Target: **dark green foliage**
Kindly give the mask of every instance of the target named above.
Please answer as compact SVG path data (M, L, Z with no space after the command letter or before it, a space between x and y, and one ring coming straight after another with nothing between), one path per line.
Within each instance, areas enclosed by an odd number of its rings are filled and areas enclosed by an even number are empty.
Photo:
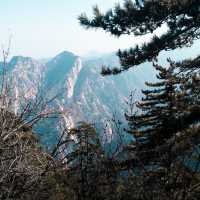
M146 83L146 85L152 89L143 90L142 92L144 96L141 101L136 104L136 106L139 110L139 112L132 115L126 114L126 117L129 122L130 128L129 133L133 134L136 139L139 144L140 142L140 138L143 137L142 143L150 143L154 146L156 144L165 142L164 140L170 138L174 132L178 131L174 129L174 124L177 124L176 117L178 110L176 104L177 86L180 81L176 75L174 71L174 67L172 66L167 69L155 64L154 66L159 73L156 77L160 80L156 83Z
M168 59L169 67L162 67L156 63L152 64L158 72L157 77L158 81L154 83L146 82L147 89L142 91L143 97L141 101L134 103L134 95L131 94L130 111L125 114L129 124L127 132L135 137L135 142L127 147L128 152L123 159L107 158L103 151L95 129L90 124L82 123L70 130L64 131L58 143L51 156L38 147L38 141L34 136L30 128L23 125L21 121L12 114L2 110L1 114L0 155L0 199L53 199L96 200L100 199L117 200L144 200L148 199L157 200L183 200L200 199L200 178L199 174L200 158L199 148L200 140L200 79L199 68L200 60L198 56L196 59L177 62ZM84 15L79 18L82 24L86 27L102 28L114 35L118 36L125 34L145 35L152 32L166 23L168 31L159 37L155 36L148 44L118 53L123 67L111 69L106 67L102 68L102 74L117 74L143 62L155 60L161 50L169 50L191 45L199 36L199 11L200 3L196 0L138 0L134 3L130 0L126 0L123 7L119 5L105 14L101 13L97 7L94 8L94 19L90 20ZM138 110L135 111L134 104Z
M117 4L114 9L110 10L104 14L95 6L93 19L89 19L84 13L79 18L80 24L87 28L100 28L118 37L125 34L132 34L136 36L140 36L149 34L154 34L149 42L124 51L119 50L118 54L122 67L111 69L105 66L101 69L103 75L117 74L148 61L153 61L155 67L158 72L157 77L158 81L154 83L146 83L148 88L142 91L144 96L140 102L135 103L138 111L134 111L134 102L129 102L130 110L126 115L129 125L128 133L134 135L135 139L135 143L126 147L129 156L127 160L123 161L117 166L124 169L136 171L137 176L130 177L134 179L134 184L131 197L134 199L199 199L199 190L192 189L195 182L199 185L199 180L197 172L199 167L199 149L198 144L200 143L199 132L200 108L200 67L199 56L193 59L177 62L168 59L169 67L163 67L156 64L158 55L164 50L172 50L185 47L190 47L196 39L199 39L200 29L200 2L197 0L149 0L137 1L125 0L123 6ZM166 30L159 36L153 32L161 27L166 27ZM128 195L130 190L126 189ZM193 159L191 155L195 155Z
M135 4L132 0L125 0L124 5L116 5L114 9L102 14L96 6L94 9L94 16L91 20L83 13L79 18L79 20L82 25L87 28L101 28L113 35L120 36L124 34L145 35L149 33L153 33L155 30L163 25L167 26L166 32L159 36L154 35L153 39L151 41L140 46L136 45L135 47L128 50L117 52L123 67L116 69L103 69L102 74L106 75L120 73L132 67L140 64L146 61L151 61L156 59L156 58L162 50L172 50L181 47L186 47L191 46L194 40L199 38L199 31L200 27L199 22L200 13L199 9L200 3L198 0L183 0L185 1L177 0L173 1L169 0L146 0L141 3L137 0Z
M79 18L80 23L87 28L101 28L113 35L120 36L124 34L133 34L138 36L145 35L152 33L161 26L166 26L167 30L160 36L154 35L151 41L140 46L137 45L129 50L121 51L119 49L118 55L122 64L122 68L115 68L111 69L103 66L102 75L117 74L126 70L132 67L148 61L152 61L157 62L157 57L162 50L171 50L184 47L190 47L195 40L199 38L199 21L200 13L199 9L200 5L199 1L195 0L186 0L182 1L178 0L148 0L138 1L125 0L123 6L117 4L114 9L110 10L103 15L97 7L94 7L94 15L93 19L89 19L84 13ZM168 69L155 64L154 67L160 72L157 77L160 81L156 83L146 83L147 86L154 89L142 91L145 97L136 105L140 112L133 115L126 115L130 126L130 131L135 137L137 141L138 136L142 143L154 145L161 145L167 140L174 136L177 132L181 131L198 122L199 118L199 57L195 59L176 63L169 59L169 65Z
M92 126L86 123L80 123L80 125L72 129L68 132L66 137L63 141L64 147L62 144L61 148L64 148L64 155L63 161L68 169L68 178L71 183L70 187L74 190L77 195L77 199L82 200L86 199L90 196L95 195L94 191L96 191L95 185L96 187L99 181L98 179L99 177L101 162L103 159L103 150L101 149L101 145L95 130Z
M117 172L114 166L113 160L108 159L104 153L101 146L98 136L94 127L89 124L82 122L77 127L70 130L67 133L60 144L59 152L61 152L59 156L67 170L66 177L69 187L76 195L75 199L79 200L94 199L115 199L116 193L112 194L112 193L117 185ZM110 189L113 188L113 191Z

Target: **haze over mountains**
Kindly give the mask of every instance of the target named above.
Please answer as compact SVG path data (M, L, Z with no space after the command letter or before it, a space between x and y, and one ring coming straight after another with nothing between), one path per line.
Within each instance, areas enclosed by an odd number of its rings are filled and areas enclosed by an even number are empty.
M36 60L30 57L22 56L14 56L7 64L7 70L12 80L13 95L15 100L13 110L16 114L21 104L27 100L35 99L42 96L48 99L56 97L50 106L63 112L62 119L49 119L40 123L35 129L40 136L41 142L50 148L58 139L60 131L60 124L70 128L75 126L80 121L85 121L94 124L97 129L102 142L107 143L113 142L115 144L120 142L116 141L122 139L126 142L132 139L124 135L118 136L112 121L113 118L122 122L123 126L127 125L124 117L124 113L127 108L126 102L131 92L136 89L135 100L141 99L141 89L145 89L145 81L152 81L156 80L155 71L150 63L146 63L127 72L116 76L108 76L104 77L100 74L102 65L113 67L120 66L118 58L114 53L81 57L71 52L64 51L52 58ZM165 53L158 58L161 63L166 63L166 57L173 57L173 55ZM177 52L178 58L186 53L185 53ZM192 56L191 52L187 55ZM123 132L123 128L120 132Z
M155 72L153 70L150 64L146 64L124 74L116 76L109 76L103 77L100 73L102 65L105 65L113 67L119 66L118 58L114 54L110 54L94 58L82 58L67 51L65 51L51 59L45 60L38 60L28 57L16 56L12 58L8 64L8 70L12 77L15 86L14 91L15 96L18 101L16 101L14 108L16 112L18 110L20 100L20 96L24 96L28 99L33 99L41 93L50 97L57 96L55 102L52 106L63 111L64 122L67 127L73 127L78 121L87 121L95 124L97 128L102 129L102 127L106 127L106 137L104 133L100 133L100 137L108 142L110 142L117 137L112 131L112 126L109 121L115 116L117 120L124 121L124 111L126 108L126 101L131 91L136 90L136 100L141 98L140 90L144 88L144 83L145 81L154 79ZM57 136L58 132L55 127L57 120L50 121L43 125L43 128L40 127L42 141L46 144L52 144Z

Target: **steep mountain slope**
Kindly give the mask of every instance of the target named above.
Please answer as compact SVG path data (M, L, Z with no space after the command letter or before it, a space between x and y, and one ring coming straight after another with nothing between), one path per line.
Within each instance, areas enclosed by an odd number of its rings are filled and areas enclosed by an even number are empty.
M76 63L77 56L69 52L64 51L48 62L46 64L46 68L45 75L43 83L45 88L60 88L64 87L64 84L66 80L66 76L70 73L70 71L74 65L75 61Z
M5 64L1 63L1 75L4 74L4 78L5 80L9 80L8 89L12 94L12 101L13 110L16 114L19 110L23 103L35 98L37 95L42 82L42 80L44 73L44 68L45 66L36 60L29 57L15 56L9 62ZM4 73L3 71L4 68ZM1 78L3 77L2 75Z
M100 75L101 66L104 65L115 66L119 66L118 58L114 55L110 55L103 58L92 60L85 61L83 64L83 67L80 73L74 89L74 93L72 107L72 111L77 110L75 114L79 113L80 120L86 119L90 121L95 123L98 127L102 128L106 123L108 127L107 131L111 134L107 140L110 141L113 136L111 130L111 124L107 121L112 119L114 115L119 121L124 121L124 111L126 107L125 103L130 92L136 89L136 100L141 97L140 91L144 86L144 80L152 79L153 72L151 68L150 72L149 77L145 77L144 69L138 68L135 72L131 71L122 75L114 76L104 77ZM78 118L73 116L74 112L72 114L73 118ZM149 66L144 66L147 68Z
M136 100L141 97L140 91L144 86L144 81L153 79L154 73L152 70L151 65L145 65L121 75L115 76L104 77L100 75L101 65L114 66L119 66L118 58L113 54L107 55L100 58L90 59L85 60L69 52L64 51L46 63L40 62L30 58L22 57L13 57L9 63L9 68L15 84L15 93L16 101L15 109L18 108L17 102L20 102L20 96L24 96L27 98L35 98L38 94L39 91L43 91L49 96L56 96L56 100L51 105L63 111L63 121L61 122L56 119L52 119L47 122L48 123L36 128L42 132L43 132L44 143L52 144L58 134L58 124L63 123L68 127L72 127L79 121L87 121L95 124L99 128L102 140L109 142L117 137L111 130L113 125L109 122L115 114L116 120L124 121L124 110L126 106L125 102L130 92L136 89ZM106 125L107 128L106 135L103 130Z

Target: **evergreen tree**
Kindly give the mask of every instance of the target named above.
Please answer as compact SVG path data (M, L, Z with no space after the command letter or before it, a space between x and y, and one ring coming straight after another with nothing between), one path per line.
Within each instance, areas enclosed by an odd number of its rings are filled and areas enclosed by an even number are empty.
M200 64L200 56L198 56L198 57L192 60L191 59L185 60L181 62L173 62L172 60L168 60L170 61L170 65L172 65L177 69L179 70L179 76L181 76L183 80L185 80L182 85L182 89L185 90L185 99L187 99L187 104L192 105L200 105Z
M174 71L174 67L165 68L155 64L154 67L159 73L157 76L158 82L152 83L146 82L146 86L152 89L141 90L144 96L141 101L136 104L136 106L140 112L138 115L137 113L131 116L127 114L125 116L129 122L130 130L129 132L133 134L136 139L137 143L150 143L153 145L165 142L162 140L169 138L173 133L175 131L171 125L174 124L176 118L177 110L176 103L177 87L179 80ZM147 138L148 142L144 139Z
M132 156L119 164L123 166L133 167L139 164L142 176L136 175L137 180L133 185L139 185L138 190L143 191L139 196L136 189L137 197L134 199L199 199L199 190L192 189L195 182L199 186L199 179L197 180L195 174L200 163L198 146L200 142L199 134L200 130L199 122L200 116L200 58L199 56L194 59L186 60L180 62L176 62L169 60L169 67L165 68L158 65L154 64L159 73L157 77L159 81L155 83L146 83L147 86L153 88L142 91L144 98L136 104L139 112L125 114L130 126L128 132L134 135L136 139ZM100 28L118 37L122 35L129 35L140 36L149 34L153 34L152 39L148 42L141 45L137 45L129 50L119 50L118 54L121 64L121 68L116 68L102 67L102 75L115 75L148 61L157 62L157 58L161 51L166 51L186 47L191 47L194 41L199 39L200 29L200 0L125 0L123 6L119 4L104 14L95 6L93 10L94 14L93 18L89 19L86 14L82 14L79 18L80 23L86 28ZM153 32L162 26L167 30L158 36ZM191 156L195 151L196 163L195 168L190 162Z
M114 9L110 10L104 14L100 12L99 8L97 6L93 8L94 14L93 19L89 19L86 14L82 14L79 18L80 23L87 28L101 28L106 31L111 33L112 35L119 36L127 34L133 34L136 36L146 35L153 32L158 28L164 25L167 26L166 31L160 36L154 35L151 41L140 46L136 45L135 47L128 50L122 51L119 50L118 55L120 59L122 66L121 68L113 68L115 69L105 68L102 70L102 74L107 75L120 73L144 62L155 60L156 58L162 50L171 50L182 47L190 47L193 43L193 41L199 38L200 28L199 20L200 14L200 2L197 0L145 0L141 1L137 0L135 4L132 0L125 0L124 5L117 4Z
M199 132L195 131L193 125L198 124L200 118L199 95L199 76L196 74L182 74L180 70L177 70L178 64L169 60L167 61L170 63L169 67L163 67L157 64L153 65L158 72L157 77L158 81L154 83L145 82L148 89L142 90L143 96L142 100L136 103L137 112L130 108L131 112L124 113L129 125L127 132L133 135L135 139L133 147L135 152L140 159L147 163L150 161L157 160L161 162L162 155L167 153L168 158L164 157L164 162L171 163L172 156L171 153L171 148L175 148L176 139L178 133L191 132L192 136L198 140L198 135L194 135ZM173 159L176 159L179 155L175 154ZM179 67L183 67L181 64Z
M97 6L93 8L94 14L93 19L89 19L86 14L82 14L79 18L80 23L87 28L100 28L118 37L127 34L133 34L136 36L146 35L150 33L154 34L153 38L148 42L140 46L138 44L133 48L123 51L119 50L118 55L121 62L121 67L112 69L105 67L102 68L102 75L118 74L131 68L147 61L157 61L157 57L162 50L173 50L177 48L190 47L195 40L199 38L200 28L199 20L200 14L200 2L196 0L136 0L135 2L131 0L125 0L123 6L117 4L114 9L110 10L103 15ZM152 144L163 142L175 133L183 130L196 123L200 119L199 90L199 78L200 60L198 56L197 58L180 62L169 61L170 65L169 69L175 70L181 82L177 85L178 93L174 94L173 84L170 84L172 77L167 77L167 72L161 73L159 79L163 79L166 81L160 83L152 84L146 84L155 88L154 91L142 91L147 98L138 104L138 108L140 108L143 113L140 115L128 120L132 122L131 129L134 134L142 133L143 136L148 137L148 140L154 141ZM154 31L162 26L166 26L166 31L159 36L155 35ZM157 66L161 71L165 71L162 67ZM166 97L161 93L165 92ZM165 88L163 92L163 85Z
M98 179L100 170L101 162L103 159L103 151L97 134L94 128L90 125L86 123L81 123L78 127L71 129L68 134L66 141L70 141L72 149L67 152L65 150L66 156L63 158L66 159L67 165L69 169L69 179L71 179L71 183L73 183L74 189L77 193L80 200L88 199L89 196L95 196L96 187L99 181Z

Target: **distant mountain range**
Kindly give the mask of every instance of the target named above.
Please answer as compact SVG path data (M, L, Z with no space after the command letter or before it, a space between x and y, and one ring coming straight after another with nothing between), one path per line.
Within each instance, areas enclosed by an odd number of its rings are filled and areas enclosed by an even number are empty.
M131 91L136 90L136 100L141 98L141 91L145 86L145 81L149 81L155 79L155 73L150 64L145 64L141 66L120 75L103 77L100 73L102 64L112 67L119 66L119 61L115 54L110 54L95 58L82 58L67 51L65 51L51 59L36 60L29 57L16 56L12 58L8 64L8 69L15 84L14 93L16 99L18 99L14 105L14 109L17 110L20 102L20 96L25 96L29 99L33 99L38 96L39 92L44 91L43 95L53 96L57 95L56 102L56 106L63 110L64 116L64 122L68 127L72 127L79 121L86 121L95 124L98 129L103 142L110 142L117 139L116 131L112 131L112 123L108 122L115 116L119 120L124 122L124 112L126 108L126 101ZM42 140L45 144L49 145L54 143L58 134L57 125L58 121L54 120L55 121L50 120L47 124L36 128L39 130ZM103 132L103 126L107 130Z

